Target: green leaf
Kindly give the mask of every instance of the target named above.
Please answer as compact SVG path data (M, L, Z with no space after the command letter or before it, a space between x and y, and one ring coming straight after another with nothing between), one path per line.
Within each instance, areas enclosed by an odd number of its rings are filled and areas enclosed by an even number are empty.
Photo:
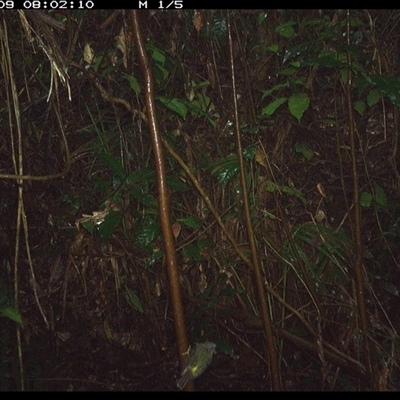
M149 191L147 184L142 185L144 186L138 187L131 187L130 190L131 195L137 200L147 207L151 208L156 208L157 206L157 202L156 200Z
M75 212L79 210L79 209L82 205L82 197L78 195L66 195L62 198L62 202L66 205L71 209L73 214L75 214Z
M266 184L266 190L270 192L273 192L277 190L281 191L283 193L287 194L292 195L298 198L302 201L305 206L306 204L306 200L302 194L300 190L286 186L279 186L273 182L269 180L268 180Z
M254 159L254 158L258 145L256 144L246 147L243 151L243 157L248 160L250 160Z
M378 185L378 184L374 182L374 188L375 200L377 204L383 207L387 207L387 197L382 187Z
M372 203L372 196L370 193L366 192L362 192L360 198L360 203L362 207L370 207Z
M396 77L391 76L375 75L365 75L366 79L371 83L375 84L382 94L386 96L396 107L400 107L400 79Z
M277 99L272 102L267 106L263 108L261 114L265 116L272 116L278 107L284 103L287 99L286 97L282 97Z
M312 58L308 60L301 65L306 66L313 66L332 67L344 67L345 63L339 60L338 57L337 53L327 53L317 58Z
M357 88L360 94L364 92L367 87L369 86L369 82L363 77L359 77L355 79L354 80L354 84Z
M300 199L306 207L306 200L304 196L302 194L300 190L286 186L282 186L281 188L282 192L287 194L292 195Z
M363 114L366 108L366 105L364 101L360 100L354 102L354 108L360 115L364 115Z
M266 184L266 190L270 192L273 192L279 188L278 184L277 186L273 181L268 180Z
M385 282L384 286L384 290L391 294L395 296L399 296L399 290L396 286L389 282Z
M200 261L204 260L204 256L202 255L200 251L201 249L198 245L194 244L190 244L184 247L184 254L185 258L191 260Z
M179 222L193 229L196 229L202 225L203 223L202 221L194 216L189 216L191 217L178 219Z
M295 151L302 154L307 161L310 161L313 156L314 156L314 152L307 147L303 144L297 142L295 145Z
M260 12L260 14L258 16L257 21L258 25L261 25L263 21L267 18L267 12Z
M2 308L0 309L0 313L2 314L13 321L18 323L22 325L22 319L19 313L17 313L15 309L11 307L5 307L7 308Z
M291 67L287 67L282 69L278 72L280 75L291 76L295 74L298 70L298 69L292 66Z
M123 166L119 160L109 154L105 153L100 153L96 155L109 169L121 179L125 177L125 171Z
M306 93L298 93L291 96L290 97L288 101L288 106L291 113L299 122L302 117L304 113L308 108L310 103L310 99Z
M129 83L131 88L135 93L140 94L141 92L141 88L139 83L135 77L126 74L124 77L128 80Z
M279 49L279 45L278 44L274 44L269 46L268 45L268 50L269 50L274 53L277 53Z
M237 175L239 169L239 165L238 160L236 154L231 154L225 158L215 163L211 173L218 176L218 180L220 184L224 184L230 181L233 177Z
M286 38L288 38L292 37L294 33L294 29L292 25L296 24L292 21L290 21L279 25L275 28L275 32Z
M139 224L138 231L136 235L135 243L140 244L138 245L144 246L148 245L156 238L160 235L161 231L159 220L152 216L146 218Z
M288 87L288 82L285 83L276 85L270 89L265 91L263 91L263 94L261 100L262 100L266 97L267 97L275 91L280 89Z
M189 188L187 184L180 179L175 175L171 175L167 176L167 183L169 188L177 192L184 192L188 190L189 190Z
M144 311L143 307L139 298L135 293L135 292L130 289L127 287L126 286L124 293L124 295L129 304L131 305L133 309L140 312L141 313L145 312Z
M164 81L168 78L169 74L169 71L160 64L156 64L155 66L156 68L154 72L158 82L160 81ZM161 78L162 75L162 79L159 78ZM161 76L160 75L161 72Z
M166 56L165 58L165 53L154 46L150 45L146 45L146 49L150 52L153 59L163 65L165 62Z
M348 69L346 68L341 68L339 72L340 72L341 79L344 84L347 84L348 80L349 73L348 75Z
M212 102L209 96L208 96L203 93L197 93L196 96L196 100L193 101L196 102L199 108L204 112L213 111L215 110L215 106ZM196 101L197 99L197 103Z
M156 176L154 170L147 167L142 167L138 169L137 169L131 174L126 178L126 183L132 184L135 183L152 183L152 184L156 182Z
M81 225L92 235L93 235L94 229L94 224L92 220L89 220L81 222Z
M370 107L376 104L381 98L381 94L379 90L375 88L375 89L370 90L370 91L367 97L367 103Z
M310 42L304 42L298 45L296 45L285 50L283 60L283 64L284 64L289 60L294 58L303 57L309 54L310 50L311 49L315 50L315 45L317 44L313 41L308 41Z
M118 211L111 210L107 215L103 221L97 225L98 232L101 238L101 239L106 240L113 234L116 228L119 224L121 219L121 213L122 212Z
M185 120L188 110L187 106L180 100L176 98L171 99L171 98L166 97L162 96L157 96L156 99L160 100L166 107L177 113Z

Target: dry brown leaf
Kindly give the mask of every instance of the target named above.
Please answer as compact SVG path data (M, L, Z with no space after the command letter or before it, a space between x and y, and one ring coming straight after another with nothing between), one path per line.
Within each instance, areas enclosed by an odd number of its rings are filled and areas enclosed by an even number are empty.
M267 167L267 164L265 154L260 148L258 148L256 149L255 158L256 162L265 167Z
M204 15L203 11L201 11L195 10L193 18L193 24L198 34L199 34L204 24Z
M91 44L86 43L84 47L84 50L83 54L85 62L89 64L92 64L95 54L93 50L90 45Z
M122 52L123 58L123 64L125 68L126 70L127 68L127 63L128 65L127 56L127 39L128 39L125 33L125 31L123 27L122 26L119 35L115 37L116 41L116 47Z

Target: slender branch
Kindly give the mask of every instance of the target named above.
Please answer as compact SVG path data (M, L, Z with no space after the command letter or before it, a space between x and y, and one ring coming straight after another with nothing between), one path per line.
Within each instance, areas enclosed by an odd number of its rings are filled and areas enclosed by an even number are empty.
M149 130L151 135L158 186L158 191L159 209L161 226L164 242L172 306L178 349L178 354L181 366L183 365L187 357L188 343L184 318L184 312L179 280L178 266L176 257L175 244L170 217L170 198L166 178L165 165L162 146L162 141L156 117L156 109L154 95L154 86L151 68L141 31L141 26L139 20L139 14L137 10L132 10L130 15L133 28L135 42L145 83L145 96ZM194 386L193 382L189 382L186 386L186 390L194 390Z
M276 345L271 320L271 311L268 306L264 285L264 280L259 259L252 221L246 181L245 167L243 158L242 143L239 122L234 63L232 37L231 32L230 15L228 10L227 15L227 27L230 52L230 59L232 83L232 90L235 119L235 126L237 150L240 173L240 178L242 190L243 203L246 219L246 223L253 267L259 299L260 309L260 314L263 320L270 363L270 368L272 387L275 391L281 390L280 374L277 356Z
M361 211L359 187L359 182L355 133L352 102L351 100L352 72L351 67L352 65L350 52L348 50L347 55L348 74L346 87L346 91L348 115L348 126L350 137L351 156L353 184L354 218L354 223L355 227L354 231L355 253L354 268L357 304L360 317L361 331L363 339L364 356L368 381L371 385L370 389L374 389L374 377L372 371L371 359L368 329L368 319L365 304L365 287L363 269L363 250L361 228ZM346 20L347 30L346 34L347 38L347 46L350 47L350 11L347 10Z

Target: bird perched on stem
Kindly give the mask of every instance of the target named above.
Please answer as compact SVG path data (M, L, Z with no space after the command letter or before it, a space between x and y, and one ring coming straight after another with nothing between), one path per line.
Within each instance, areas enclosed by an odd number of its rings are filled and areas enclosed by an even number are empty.
M211 362L216 348L216 344L212 342L207 342L203 343L197 343L190 353L182 369L181 376L177 384L178 388L182 390L186 385L188 381L198 378L206 369Z

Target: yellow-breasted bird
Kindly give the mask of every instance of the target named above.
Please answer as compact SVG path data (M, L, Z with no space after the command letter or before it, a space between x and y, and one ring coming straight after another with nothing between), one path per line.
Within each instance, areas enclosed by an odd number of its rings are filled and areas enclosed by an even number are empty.
M216 344L210 341L203 343L197 343L190 353L182 369L181 376L177 384L178 388L182 390L186 385L188 381L198 378L206 369L211 362L213 357L214 352L216 348Z

